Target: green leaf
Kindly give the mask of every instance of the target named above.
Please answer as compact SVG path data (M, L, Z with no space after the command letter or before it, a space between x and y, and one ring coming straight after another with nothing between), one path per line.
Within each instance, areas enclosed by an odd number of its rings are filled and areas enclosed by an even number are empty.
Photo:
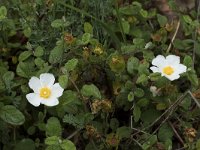
M134 91L134 95L137 97L143 97L144 95L144 93L143 89L139 88L136 88Z
M27 133L30 135L31 135L35 134L36 128L35 126L31 126L27 129Z
M90 113L79 113L81 114L74 115L70 114L66 114L63 119L63 122L70 124L76 127L77 128L81 129L85 127L85 125L89 123L94 119L94 115Z
M191 106L192 101L191 98L192 97L185 97L184 99L180 104L181 108L182 106L187 112Z
M62 88L66 89L68 84L68 76L66 75L63 75L59 76L59 83Z
M0 9L0 21L3 19L5 19L7 15L7 10L5 6L1 6Z
M34 65L33 61L32 63L28 62L19 62L19 64L17 66L16 73L20 76L26 78L30 78L28 77L32 76L34 69L33 63Z
M200 148L200 139L198 139L196 143L196 149L199 150Z
M190 16L188 15L183 15L183 18L186 23L191 24L192 22L192 20Z
M47 137L45 140L45 144L48 145L59 145L61 141L59 137L55 136L50 136L52 137Z
M23 61L30 57L32 54L33 53L29 50L30 51L25 51L20 54L18 59L19 61Z
M130 26L129 22L124 20L123 22L122 20L122 27L125 34L128 34L130 30Z
M51 145L47 146L48 147L44 150L62 150L60 146L58 145Z
M114 132L119 126L119 122L116 118L112 118L110 121L110 127Z
M137 122L138 122L140 118L141 114L141 111L140 106L139 108L136 104L133 111L134 121Z
M29 139L24 139L22 140L18 143L16 145L14 149L15 150L35 150L36 148L35 149L35 144L33 140Z
M147 18L148 16L148 11L147 11L143 9L142 10L141 8L140 13L142 16L142 17Z
M120 139L125 138L129 138L132 132L132 129L129 127L123 126L119 128L118 128L116 132L116 133L119 137Z
M76 92L69 90L65 91L64 91L62 96L59 98L61 99L59 99L61 104L63 105L67 105L71 103L73 103L77 104L78 103L79 105L80 101L78 100L78 96Z
M28 27L24 29L23 32L26 37L30 37L32 33L32 31L30 27Z
M57 19L55 20L51 23L51 26L54 28L66 27L70 25L70 23L68 22L66 22L62 19Z
M92 26L89 22L85 22L84 25L84 32L87 33L91 34L92 36L93 32L93 28Z
M149 64L147 62L143 62L145 63L139 64L138 69L139 75L140 75L144 74L149 75Z
M13 125L21 125L25 122L25 118L23 114L17 109L13 106L11 105L5 105L7 106L3 106L0 110L0 118L4 120L6 122Z
M61 144L60 145L63 150L76 150L76 148L74 144L74 143L69 140L63 140Z
M159 73L151 73L149 76L151 81L156 81L160 79L161 78L161 74Z
M88 97L93 96L94 98L101 99L101 94L99 90L94 84L89 84L91 85L84 85L81 90L81 92L84 96Z
M193 61L191 57L187 55L184 57L184 62L183 60L184 65L186 65L188 67L192 67L193 63Z
M68 72L74 70L78 63L78 59L74 58L70 60L67 60L69 61L65 64L65 68Z
M134 100L134 93L132 92L131 91L128 95L128 101L130 101L130 102Z
M82 35L82 39L81 40L83 45L85 45L89 43L91 38L91 34L89 33L85 33Z
M140 107L144 107L148 106L149 102L150 101L146 98L144 98L140 99L137 103L138 106Z
M173 43L174 47L181 50L185 51L192 48L194 44L194 41L190 39L183 40L177 39L175 39Z
M193 70L187 71L187 76L190 81L194 87L197 87L199 85L199 81L197 76L195 70L191 69Z
M164 103L159 103L156 105L156 109L159 110L163 110L167 108L167 105Z
M43 56L44 52L43 48L40 46L39 46L35 49L34 56L39 57Z
M46 126L46 135L49 136L56 136L60 137L61 135L62 130L61 127L60 121L55 117L52 117L48 119Z
M136 47L136 49L143 49L144 48L146 44L143 38L135 38L134 37L133 42Z
M145 74L143 74L139 76L136 81L137 84L143 83L147 83L148 80L148 76Z
M142 5L141 7L141 3L140 5L138 2L135 2L139 4L134 5L130 5L122 7L119 8L119 12L126 15L133 15L136 14L134 15L138 14L138 13L141 9Z
M168 141L167 140L172 138L173 136L173 129L172 131L171 127L169 127L167 123L166 123L162 125L158 132L158 139L162 142Z
M137 51L137 49L135 45L123 45L121 48L122 54L128 54L133 53Z
M60 62L62 59L63 52L64 50L62 45L57 45L59 46L53 47L55 48L51 50L49 57L49 61L52 65L53 64Z
M10 89L11 87L11 82L14 78L14 73L10 71L8 71L4 73L2 78L5 84L7 89Z
M152 108L146 110L141 114L141 118L140 119L145 123L143 124L147 125L151 123L161 115L160 111L158 111Z
M2 91L6 89L6 86L3 80L0 78L0 91Z
M157 19L161 27L164 27L167 23L167 17L159 14L157 14Z
M35 65L39 68L42 68L44 66L45 62L44 60L39 57L34 60Z
M157 136L155 135L151 136L142 146L143 150L148 150L149 148L153 148L152 147L157 141Z
M127 69L128 73L132 74L133 75L138 68L139 62L139 60L135 57L130 57L128 60L127 65Z

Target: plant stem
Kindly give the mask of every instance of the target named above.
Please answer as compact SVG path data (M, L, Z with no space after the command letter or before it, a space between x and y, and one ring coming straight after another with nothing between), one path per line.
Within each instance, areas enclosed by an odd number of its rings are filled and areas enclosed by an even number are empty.
M67 137L67 139L71 139L73 137L80 131L82 130L80 129L79 129L75 131Z
M84 104L84 108L85 112L88 112L88 110L87 106L85 102L85 98L84 97L81 93L75 82L69 77L69 79L73 85L80 96L81 96L83 104Z
M169 53L172 46L173 42L174 41L179 29L180 25L180 20L178 20L175 32L168 47L166 53Z

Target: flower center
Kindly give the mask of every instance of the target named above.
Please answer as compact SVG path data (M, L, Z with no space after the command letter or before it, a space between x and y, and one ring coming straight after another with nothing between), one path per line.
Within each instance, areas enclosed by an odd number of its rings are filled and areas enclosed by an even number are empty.
M174 69L170 66L167 66L163 68L163 72L168 75L170 75L174 73Z
M40 97L45 98L45 99L49 98L51 94L51 90L49 88L45 87L44 87L40 89Z

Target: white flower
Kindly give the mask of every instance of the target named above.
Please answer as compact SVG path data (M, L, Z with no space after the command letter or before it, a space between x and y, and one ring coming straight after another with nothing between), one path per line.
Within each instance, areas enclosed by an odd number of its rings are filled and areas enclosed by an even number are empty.
M160 55L157 56L157 57L152 60L152 65L155 65L149 68L154 72L158 72L162 74L161 75L166 77L167 78L172 81L177 79L181 76L179 74L186 72L187 67L185 65L181 64L180 63L180 57L178 56L173 55L169 55L165 58L164 56Z
M40 78L35 77L31 77L31 78L28 83L30 88L33 89L34 93L30 93L26 95L26 97L29 102L30 103L36 107L37 107L41 104L43 104L47 106L54 106L58 104L59 104L58 98L61 96L62 96L64 89L57 83L54 84L55 80L55 78L53 74L48 73L44 73L40 75Z

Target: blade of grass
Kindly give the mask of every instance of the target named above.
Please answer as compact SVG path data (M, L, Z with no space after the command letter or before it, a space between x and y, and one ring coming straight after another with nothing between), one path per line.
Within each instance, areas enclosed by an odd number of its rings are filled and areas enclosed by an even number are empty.
M116 45L116 48L119 50L121 50L121 46L120 41L116 35L113 31L108 25L97 18L86 12L85 11L78 8L65 3L66 2L58 1L58 3L66 7L79 13L86 16L91 18L92 19L93 19L97 22L102 25L102 26L110 35L113 41Z
M126 38L123 27L122 22L122 20L120 15L118 5L116 0L115 2L115 8L118 21L119 22L119 26L121 31L122 37L124 42L126 42Z

